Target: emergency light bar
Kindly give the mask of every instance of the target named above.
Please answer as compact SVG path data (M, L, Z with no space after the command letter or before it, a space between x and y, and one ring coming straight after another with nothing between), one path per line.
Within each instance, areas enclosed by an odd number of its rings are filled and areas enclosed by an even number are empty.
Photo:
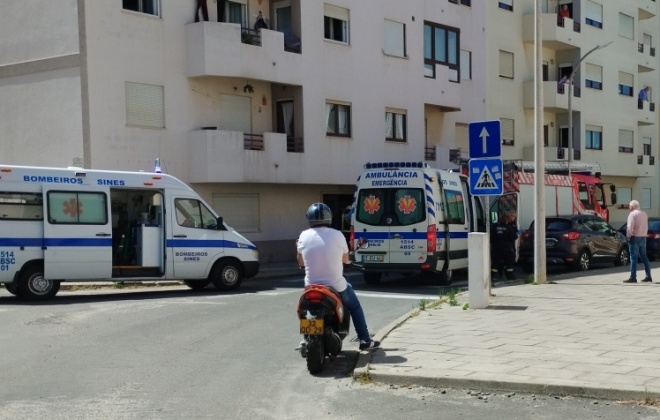
M429 167L427 163L421 162L382 162L366 163L364 166L365 169L387 169L410 168L424 168Z

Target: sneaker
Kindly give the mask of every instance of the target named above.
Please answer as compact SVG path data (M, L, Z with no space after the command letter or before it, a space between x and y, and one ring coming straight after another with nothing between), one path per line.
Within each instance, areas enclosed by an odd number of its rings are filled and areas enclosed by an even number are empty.
M362 351L363 350L370 350L375 349L380 347L380 341L371 340L368 342L361 341L359 345L359 349Z
M643 282L652 282L652 278L650 277L646 277L646 278L641 281Z
M632 278L628 278L630 279L623 281L623 283L637 283L637 280Z

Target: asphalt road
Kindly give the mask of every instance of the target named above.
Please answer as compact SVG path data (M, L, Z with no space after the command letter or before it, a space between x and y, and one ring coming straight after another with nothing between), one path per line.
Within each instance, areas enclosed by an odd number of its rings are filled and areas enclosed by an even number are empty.
M23 303L0 288L0 419L165 419L242 418L265 419L326 418L387 419L434 418L527 418L550 419L581 418L659 418L660 414L652 408L610 402L516 394L489 394L463 390L446 390L391 386L354 381L350 376L358 354L353 332L348 338L341 355L326 366L322 375L312 376L307 372L304 360L294 349L300 340L295 308L302 281L297 279L247 281L238 292L226 294L213 291L193 292L184 287L153 289L110 289L62 292L52 301L39 304ZM439 288L428 279L385 279L379 287L367 287L358 276L351 275L352 281L364 306L370 327L374 332L417 306L422 299L432 300L438 296Z

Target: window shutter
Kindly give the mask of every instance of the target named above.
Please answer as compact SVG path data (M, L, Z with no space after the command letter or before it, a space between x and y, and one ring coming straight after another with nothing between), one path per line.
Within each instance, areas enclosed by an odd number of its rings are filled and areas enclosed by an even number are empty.
M461 80L471 80L471 51L461 50L460 53L460 62Z
M349 10L344 8L328 4L324 4L324 16L325 16L349 22Z
M224 194L216 193L212 195L212 205L215 211L223 217L224 221L239 232L256 231L260 230L259 215L259 196L256 194Z
M620 128L619 133L619 146L622 147L633 148L633 139L634 141L633 131L629 130L621 130Z
M220 124L219 128L222 130L235 131L240 131L244 133L251 133L251 99L248 97L234 95L220 94Z
M633 86L634 76L631 74L624 72L619 71L619 84L632 87Z
M586 14L586 18L602 23L603 22L602 17L602 5L599 4L592 1L587 1Z
M384 52L387 54L401 57L405 57L405 48L404 44L405 36L405 25L402 23L389 20L384 20Z
M158 128L164 128L164 87L161 86L129 82L125 82L126 120L126 124L130 126L134 126Z
M630 39L634 39L634 21L633 17L627 15L619 12L619 35L626 38Z
M508 52L500 50L499 55L499 68L500 76L511 78L513 78L514 73L513 72L513 53Z
M586 75L586 79L598 82L602 82L602 68L599 66L592 64L587 63L585 66Z
M590 125L586 124L588 125L585 125L585 130L587 131L598 132L602 132L602 127L598 126Z
M500 118L501 126L501 136L503 140L514 140L514 121L515 120L511 119Z

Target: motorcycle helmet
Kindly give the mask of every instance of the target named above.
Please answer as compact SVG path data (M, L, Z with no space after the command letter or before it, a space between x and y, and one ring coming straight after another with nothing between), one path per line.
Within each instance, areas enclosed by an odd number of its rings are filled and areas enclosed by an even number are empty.
M307 220L310 226L314 226L325 225L330 226L332 221L332 213L330 209L326 204L322 203L313 203L308 209L306 215Z

